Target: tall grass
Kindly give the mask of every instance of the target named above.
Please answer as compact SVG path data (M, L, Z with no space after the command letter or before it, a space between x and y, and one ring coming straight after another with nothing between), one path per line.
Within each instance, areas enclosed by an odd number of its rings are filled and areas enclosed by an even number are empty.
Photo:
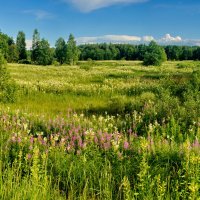
M18 101L13 104L1 104L0 121L0 199L92 199L96 200L113 199L125 200L140 199L200 199L200 103L198 67L195 62L190 62L189 67L177 67L175 62L166 63L163 68L143 68L139 62L94 62L90 69L81 66L71 67L67 66L59 67L16 66L10 65L10 72L21 88L18 92ZM84 61L81 65L88 65ZM50 82L54 83L49 86Z
M33 123L28 116L13 114L2 113L0 118L2 143L1 144L1 189L0 195L1 199L39 199L37 198L46 199L62 198L69 199L191 199L199 199L200 163L200 146L199 142L200 136L199 127L193 126L191 131L181 141L175 137L167 137L162 134L158 135L157 128L160 127L163 131L167 132L168 125L155 123L149 125L147 129L148 137L139 136L130 126L128 130L122 128L119 133L116 125L120 118L116 118L108 115L105 117L101 117L94 116L89 119L82 114L70 113L64 118L60 116L54 119L37 121ZM176 129L178 123L174 121L171 126L171 130ZM134 120L136 114L132 114L129 119ZM139 122L134 121L134 125L137 126ZM139 114L136 118L142 118ZM130 125L133 121L127 121Z

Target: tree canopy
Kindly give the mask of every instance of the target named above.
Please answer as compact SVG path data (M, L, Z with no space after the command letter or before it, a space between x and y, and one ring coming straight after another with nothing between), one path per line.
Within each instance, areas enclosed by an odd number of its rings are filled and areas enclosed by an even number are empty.
M79 49L77 48L75 39L73 35L71 34L70 33L69 38L67 42L67 49L66 56L66 60L68 64L72 65L76 64L76 63L79 59Z
M157 45L158 44L154 41L151 41L144 56L143 64L147 66L150 65L160 66L163 62L167 60L167 58L166 54L164 50L161 46Z
M25 33L23 31L19 31L17 36L16 45L18 53L18 60L25 60L27 59L26 44Z
M57 60L61 65L66 62L67 54L67 46L65 40L61 37L56 41L55 48L55 57Z

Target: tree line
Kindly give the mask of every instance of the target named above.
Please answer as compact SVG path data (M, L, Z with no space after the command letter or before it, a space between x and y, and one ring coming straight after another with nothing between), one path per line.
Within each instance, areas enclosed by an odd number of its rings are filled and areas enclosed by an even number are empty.
M137 45L127 44L107 44L103 43L105 44L88 44L80 45L79 48L81 52L80 59L81 60L86 60L90 58L90 59L95 60L122 60L120 59L129 60L144 60L145 53L148 51L149 45L141 44ZM200 60L200 47L194 46L184 46L169 45L165 46L161 46L165 51L167 58L167 60Z
M71 33L66 43L65 39L61 37L55 42L55 47L51 47L47 39L42 38L41 40L39 31L36 28L33 33L32 44L31 50L26 50L26 37L24 31L19 31L17 35L16 41L11 37L4 33L0 32L0 50L7 62L15 62L29 64L47 65L54 64L67 64L74 65L79 60L143 60L145 65L155 64L156 65L160 65L163 61L168 60L200 60L200 47L194 46L178 46L174 45L160 46L153 41L148 45L144 44L135 45L127 44L109 44L105 43L101 44L86 44L77 46L74 36Z
M7 62L16 63L30 64L45 65L50 65L53 63L64 64L64 63L72 65L76 64L76 63L79 59L80 51L76 44L75 37L71 34L70 34L67 42L62 38L61 37L56 41L55 45L56 46L52 48L47 40L43 38L41 40L39 31L36 28L33 33L31 50L27 50L26 47L26 39L25 34L23 31L19 31L17 35L16 42L15 42L13 38L8 36L8 35L1 32L0 33L0 51L3 55Z

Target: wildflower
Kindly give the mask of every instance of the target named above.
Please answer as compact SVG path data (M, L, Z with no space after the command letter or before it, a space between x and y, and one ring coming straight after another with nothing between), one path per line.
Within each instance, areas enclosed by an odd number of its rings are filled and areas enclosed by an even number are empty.
M18 143L21 143L21 139L22 138L18 137Z
M103 144L103 146L105 150L109 150L110 148L110 144L111 143L107 142Z
M28 159L26 160L30 160L32 157L32 156L29 152L29 154L27 154L26 158Z
M200 144L197 138L192 145L192 147L196 148L200 147Z
M25 130L27 130L28 126L28 124L26 122L24 125L23 123L24 129Z
M123 145L123 146L126 151L129 147L129 144L126 140Z
M57 135L54 137L55 142L56 141L60 140L59 139Z
M68 152L71 148L71 146L69 144L66 149Z
M122 153L120 152L118 152L117 155L119 159L122 159Z
M97 144L98 144L98 139L95 135L94 139L94 143Z
M119 144L117 142L113 141L112 142L112 143L114 151L118 151L119 147Z
M81 150L78 150L77 153L77 155L80 155L81 154Z
M101 122L103 121L103 117L101 116L99 116L99 120L98 118L99 122Z
M16 142L16 137L15 136L11 136L13 137L11 138L12 142Z

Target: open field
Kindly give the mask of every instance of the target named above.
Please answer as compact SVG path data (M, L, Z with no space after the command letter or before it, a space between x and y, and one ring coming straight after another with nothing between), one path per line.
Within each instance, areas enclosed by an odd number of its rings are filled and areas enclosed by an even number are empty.
M112 61L108 62L80 62L79 66L45 67L29 65L24 65L10 64L8 67L11 74L14 79L20 86L24 90L20 90L18 103L9 105L11 108L23 110L23 112L33 112L53 114L64 111L70 108L77 111L79 110L83 111L109 111L111 98L119 99L124 102L137 101L141 96L145 99L145 91L148 97L149 91L151 96L155 94L159 87L163 85L167 79L176 82L184 83L184 79L188 79L188 78L194 70L199 69L200 62L185 62L186 67L177 67L177 64L182 62L168 62L161 67L145 67L141 65L141 62L121 61ZM171 84L167 81L168 84Z
M200 62L193 61L167 62L160 67L151 66L145 67L138 61L111 61L99 62L90 61L86 62L79 62L77 66L41 66L8 64L8 70L18 86L15 103L0 104L0 147L1 151L0 164L0 199L106 199L110 200L121 199L127 200L138 199L200 199Z

